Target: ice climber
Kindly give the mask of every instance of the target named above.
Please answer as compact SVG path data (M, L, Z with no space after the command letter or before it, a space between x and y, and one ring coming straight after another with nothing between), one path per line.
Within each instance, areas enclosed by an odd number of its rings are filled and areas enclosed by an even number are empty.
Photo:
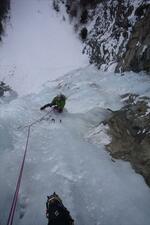
M66 96L62 94L58 95L57 96L53 98L52 102L45 105L40 108L40 110L43 110L48 107L52 107L52 105L54 109L60 113L63 112L64 107L66 102Z
M48 219L48 225L74 225L74 221L71 216L69 212L64 206L62 202L62 201L58 195L54 192L53 195L49 196L47 196L46 209L46 216Z

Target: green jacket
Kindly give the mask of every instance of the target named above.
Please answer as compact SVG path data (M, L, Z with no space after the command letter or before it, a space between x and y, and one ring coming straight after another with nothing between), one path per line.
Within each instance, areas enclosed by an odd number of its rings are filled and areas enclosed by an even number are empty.
M65 105L66 101L66 97L63 95L58 96L54 97L54 98L51 103L51 106L55 105L56 106L61 109L63 109Z

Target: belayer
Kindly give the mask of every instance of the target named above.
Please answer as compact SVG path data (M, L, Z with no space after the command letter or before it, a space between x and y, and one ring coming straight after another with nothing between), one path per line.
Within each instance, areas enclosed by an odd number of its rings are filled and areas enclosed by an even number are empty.
M70 215L69 211L66 209L62 202L62 201L58 195L54 192L53 195L49 196L47 196L46 209L46 216L48 219L48 225L74 225L74 221Z
M52 107L52 105L54 109L60 113L63 112L64 107L66 102L66 96L62 94L61 94L57 95L57 96L53 98L52 102L45 105L40 108L40 110L43 110L48 107Z

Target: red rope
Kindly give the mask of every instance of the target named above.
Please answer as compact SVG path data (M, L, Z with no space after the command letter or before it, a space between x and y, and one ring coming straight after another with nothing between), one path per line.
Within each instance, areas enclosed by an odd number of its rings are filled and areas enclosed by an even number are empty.
M12 225L13 223L14 216L16 208L16 206L18 198L20 186L23 172L25 160L28 147L30 132L30 125L28 128L28 131L26 143L24 154L21 166L19 175L17 183L15 192L12 203L8 218L7 223L7 225Z

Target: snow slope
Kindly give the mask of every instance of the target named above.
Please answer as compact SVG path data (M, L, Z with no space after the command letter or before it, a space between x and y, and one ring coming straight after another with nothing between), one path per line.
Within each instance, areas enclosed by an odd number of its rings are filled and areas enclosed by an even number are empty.
M46 81L54 79L71 70L85 65L88 61L86 57L82 55L82 49L81 44L77 39L71 26L63 21L54 11L51 6L53 0L11 0L11 12L9 25L7 27L5 36L1 45L0 56L0 80L3 80L10 85L21 95L37 91L40 85Z
M104 149L104 144L108 143L109 139L105 132L105 127L99 125L109 114L105 107L116 109L122 105L121 98L118 96L129 91L142 95L146 94L150 96L149 81L149 77L135 74L129 74L122 76L99 72L89 66L86 69L74 71L54 82L47 82L39 93L20 97L8 104L1 105L0 112L0 128L1 132L0 161L0 178L1 182L0 191L0 205L1 223L5 224L12 198L19 168L20 162L22 158L27 134L27 130L19 127L30 123L46 114L48 112L40 112L39 108L57 93L60 91L66 94L68 97L66 108L63 114L48 116L44 120L32 127L29 147L19 199L14 225L18 225L46 224L45 214L45 209L46 195L50 194L55 190L62 198L64 203L70 211L75 220L77 225L89 225L93 224L110 225L145 225L149 224L150 220L149 210L150 206L150 191L144 182L143 178L132 170L129 164L119 160L114 163ZM55 123L51 122L51 118L55 118Z

